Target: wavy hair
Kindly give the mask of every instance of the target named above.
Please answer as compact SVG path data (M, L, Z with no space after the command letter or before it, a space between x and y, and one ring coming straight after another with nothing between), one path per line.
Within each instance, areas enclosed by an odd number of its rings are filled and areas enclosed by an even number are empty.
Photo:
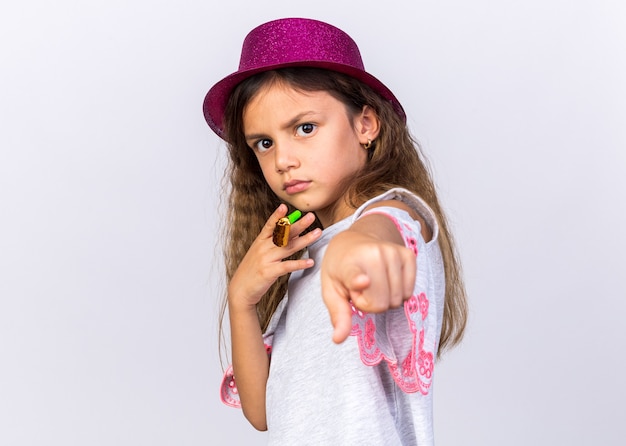
M271 213L282 203L266 183L256 157L245 141L243 125L243 112L249 102L262 87L275 82L283 82L301 92L325 91L344 104L349 114L354 117L367 105L375 111L380 121L380 131L375 143L368 151L368 163L352 178L345 183L345 198L349 206L355 209L368 200L394 187L406 188L421 197L433 209L439 224L439 243L444 263L446 288L442 330L438 355L461 341L467 321L467 301L459 259L446 217L440 205L431 173L418 143L411 136L405 123L394 110L391 104L362 82L343 74L318 68L298 67L264 72L247 79L237 86L231 95L225 113L224 125L229 155L229 165L226 174L230 181L227 192L228 200L224 252L227 283L228 285L239 264ZM287 274L276 281L257 304L257 311L261 327L264 332L274 312L286 293L288 277ZM220 315L220 331L227 304L227 296L223 297ZM317 220L313 227L322 227ZM297 253L292 257L299 257L303 253Z

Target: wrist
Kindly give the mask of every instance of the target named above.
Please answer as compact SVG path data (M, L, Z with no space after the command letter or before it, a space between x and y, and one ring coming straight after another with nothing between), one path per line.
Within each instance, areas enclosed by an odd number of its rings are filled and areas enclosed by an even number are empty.
M238 298L230 294L229 293L228 300L228 304L229 312L234 313L232 312L239 313L252 313L257 314L257 307L256 303L250 303L249 299L242 298Z
M251 304L244 299L232 299L229 295L228 304L228 311L231 327L231 331L236 327L245 327L246 332L255 326L260 328L259 318L256 304Z

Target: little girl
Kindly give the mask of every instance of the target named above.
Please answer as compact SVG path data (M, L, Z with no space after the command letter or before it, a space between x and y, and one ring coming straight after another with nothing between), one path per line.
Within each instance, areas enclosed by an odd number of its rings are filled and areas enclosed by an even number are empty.
M255 428L269 431L269 444L302 445L433 445L432 386L434 361L441 351L460 342L466 323L466 299L453 242L429 172L407 128L404 110L392 92L364 69L357 45L346 33L321 21L292 18L268 22L252 30L244 40L239 69L213 86L204 100L204 115L210 127L227 142L230 156L230 189L225 252L228 284L227 299L232 345L232 366L227 370L220 392L225 403L241 409ZM296 208L304 215L291 225L287 246L279 247L272 242L276 222Z

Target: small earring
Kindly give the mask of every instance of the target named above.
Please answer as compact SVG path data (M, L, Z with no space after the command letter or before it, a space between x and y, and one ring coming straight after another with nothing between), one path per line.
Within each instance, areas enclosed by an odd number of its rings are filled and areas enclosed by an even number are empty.
M369 150L372 146L372 141L373 140L369 139L368 138L367 143L363 144L363 148L366 150Z

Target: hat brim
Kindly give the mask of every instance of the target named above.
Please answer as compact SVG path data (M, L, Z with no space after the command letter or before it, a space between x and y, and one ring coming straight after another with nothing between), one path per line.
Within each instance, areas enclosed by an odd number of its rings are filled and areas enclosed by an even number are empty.
M217 82L206 94L203 105L203 112L206 120L211 129L222 139L226 139L224 134L223 121L224 114L228 100L234 88L244 80L256 74L277 69L291 67L306 67L321 68L345 74L357 79L367 85L391 103L397 114L405 121L406 116L403 108L392 92L380 81L375 77L360 69L344 64L325 61L291 61L287 63L269 65L254 69L238 71Z

